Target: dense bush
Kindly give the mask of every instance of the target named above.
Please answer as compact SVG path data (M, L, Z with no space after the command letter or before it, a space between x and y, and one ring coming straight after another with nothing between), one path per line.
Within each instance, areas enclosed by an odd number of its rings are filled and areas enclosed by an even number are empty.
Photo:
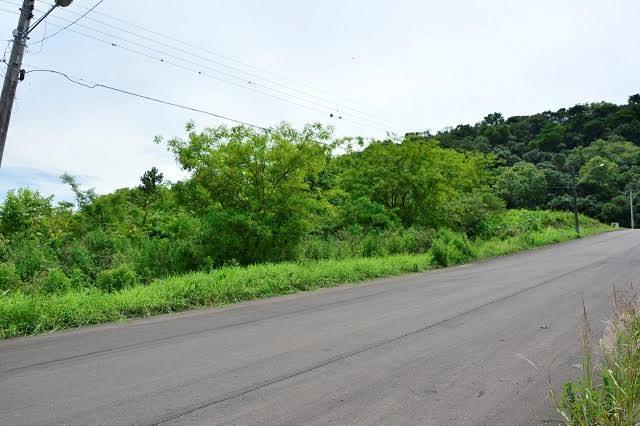
M20 288L21 284L21 280L16 271L14 265L4 263L0 263L0 292L3 292Z
M188 274L154 281L148 285L135 285L110 293L93 288L50 294L28 294L20 291L0 296L0 338L29 334L163 313L170 313L196 307L213 306L301 291L431 269L435 263L458 263L467 261L476 256L480 258L511 253L533 247L525 241L531 240L536 246L574 238L576 234L570 229L546 229L497 241L478 240L470 241L461 234L446 230L439 231L433 242L442 248L435 250L441 258L440 262L434 261L434 248L423 254L403 254L380 257L321 260L317 261L306 259L302 262L253 265L245 267L234 265L213 270L207 273ZM99 275L120 284L135 278L131 270L124 267L117 273L111 271ZM584 228L588 234L605 230L601 225Z
M322 237L311 237L304 240L299 246L297 259L311 259L315 260L326 259L341 259L357 257L369 257L399 254L424 253L429 250L435 232L431 229L414 227L408 228L397 228L380 231L372 231L366 232L361 228L351 226L348 230L340 232L336 236Z
M38 286L43 292L48 293L63 293L71 289L73 284L71 279L67 277L63 271L59 269L50 269L46 274L40 281Z
M103 270L98 275L95 282L95 286L99 289L106 292L112 292L122 290L122 289L135 286L137 282L137 277L134 271L128 265L122 265L116 268Z
M437 265L445 267L459 264L467 262L471 260L475 257L475 253L471 243L465 234L456 232L443 228L436 235L432 243L431 251L434 261Z

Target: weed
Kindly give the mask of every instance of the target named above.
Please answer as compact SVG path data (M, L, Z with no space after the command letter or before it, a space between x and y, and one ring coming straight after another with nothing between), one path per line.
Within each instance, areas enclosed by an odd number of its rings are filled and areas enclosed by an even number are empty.
M556 402L558 411L563 417L567 425L576 426L635 426L640 424L640 299L632 287L622 291L614 290L614 313L606 328L604 335L600 343L601 366L595 368L593 360L594 356L590 341L591 336L584 308L583 327L580 334L583 361L582 376L575 381L564 384L560 398Z

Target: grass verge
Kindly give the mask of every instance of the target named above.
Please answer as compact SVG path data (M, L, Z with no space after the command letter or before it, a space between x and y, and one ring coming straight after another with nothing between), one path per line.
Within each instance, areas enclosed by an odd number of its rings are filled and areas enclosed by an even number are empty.
M574 381L564 384L561 395L556 402L558 410L567 425L576 426L598 425L603 426L635 426L640 424L640 301L639 294L631 288L621 291L614 291L614 317L609 321L600 344L601 362L596 365L590 343L590 334L585 310L584 325L581 335L583 354L583 372L581 377Z
M284 263L222 268L208 273L195 273L158 280L146 286L136 286L112 293L108 293L93 289L48 295L39 294L13 293L0 296L0 338L6 338L37 334L45 332L176 312L197 308L216 306L333 286L430 270L436 267L433 255L431 251L424 254L409 254L370 258L310 261L297 263ZM439 250L444 250L445 265L450 265L507 254L575 238L575 233L564 225L561 229L551 226L517 235L497 237L489 240L459 241L448 235L443 235ZM609 227L593 222L584 227L583 235L607 231Z

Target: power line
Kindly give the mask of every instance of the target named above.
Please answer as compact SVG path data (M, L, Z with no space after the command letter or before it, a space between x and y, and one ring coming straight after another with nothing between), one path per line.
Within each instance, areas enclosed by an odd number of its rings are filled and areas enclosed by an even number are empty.
M118 43L75 30L67 30L70 32L141 56L173 66L244 89L253 91L297 106L324 114L328 113L332 117L340 120L349 121L362 127L373 127L387 131L391 129L397 131L393 126L387 123L336 109L332 106L321 103L277 89L250 81L236 75L213 68L148 46L83 24L77 24L77 26L90 30L158 54L174 59L175 61L169 61L163 56L158 57ZM198 69L191 68L175 62L182 62L209 70L217 74L237 80L235 82L205 73ZM67 22L73 22L66 19L58 17L52 17ZM55 27L63 28L59 24L49 23ZM282 97L283 96L301 101L297 102ZM14 4L7 0L0 0L5 3ZM282 96L277 96L269 92L274 92ZM7 12L14 13L6 10L2 9ZM185 51L188 55L190 52Z
M198 54L193 52L140 34L93 18L86 18L90 20L105 26L162 46L216 65L245 75L252 78L256 78L263 81L288 90L302 94L308 97L319 99L333 104L334 100L303 90L299 89L259 75L253 72L247 71L237 67L226 64ZM375 115L349 106L336 103L336 107L345 110L350 110L361 114L365 116L375 117ZM85 28L106 34L92 27L82 26ZM65 10L65 12L76 14L76 12ZM246 78L238 78L244 81ZM56 17L59 20L64 18ZM379 117L376 117L379 122Z
M98 15L119 22L128 26L173 42L217 57L242 66L252 70L287 79L287 78L272 71L260 68L239 60L233 58L213 50L204 48L193 43L187 42L160 32L152 30L112 15L102 12L96 11L93 15ZM347 102L361 103L353 99L335 94L313 86L307 83L298 82L298 84L319 93L324 93L341 99ZM131 31L126 30L100 20L93 18L88 19L106 26L123 31L141 38L145 38L159 44L163 43L158 41ZM79 13L65 8L64 12L79 15ZM75 6L82 9L88 9L80 5ZM176 48L176 47L168 45L172 48ZM42 2L51 5L45 1ZM369 115L375 116L374 113Z
M111 41L72 29L68 29L67 31L105 44L117 48L124 50L130 53L138 55L154 61L173 66L192 73L221 82L223 82L246 90L250 90L297 106L324 114L326 111L303 104L269 93L265 92L253 87L248 87L238 83L205 73L203 71L180 64L179 63L167 60L162 57L154 56L136 49L131 48ZM0 11L16 14L15 12L0 8ZM365 127L367 126L354 120L350 120L355 123ZM50 22L51 26L61 27L61 26Z
M226 64L198 54L146 36L105 22L88 16L86 19L159 45L187 55L248 76L282 88L288 91L276 89L250 80L249 85L255 85L271 91L322 107L338 116L348 115L375 125L384 124L386 129L396 126L379 117L366 111L347 105L336 103L331 99L275 81L237 67ZM99 12L94 13L106 16L142 30L190 47L239 63L246 67L256 68L236 60L162 34L139 26L118 18ZM200 66L201 64L158 50L131 40L102 31L90 26L80 24L79 26L140 47L183 61ZM203 66L215 72L244 82L248 81L246 77L241 77L209 67ZM321 104L316 101L307 99L308 98L331 103L331 105ZM64 12L79 15L79 13L64 8ZM57 16L53 18L68 22L72 21ZM295 92L304 96L295 95L286 91ZM0 0L5 3L12 4L9 0Z
M238 87L246 90L250 90L299 107L325 114L329 112L332 118L336 117L341 120L349 121L362 127L374 126L387 131L388 128L373 120L342 112L338 112L331 107L266 86L258 85L250 81L248 86L244 85L245 79L186 59L150 47L82 24L76 24L79 26L140 47L146 50L170 57L177 61L171 61L161 56L154 56L139 50L98 37L69 28L71 25L63 26L53 23L48 24L64 29L70 32L137 55L191 72L198 75ZM206 73L201 70L178 63L183 62L208 69L216 73L233 78L242 82L243 84ZM261 90L260 87L304 102L304 104ZM17 14L18 13L0 8L0 11ZM63 18L53 17L62 21L73 22ZM6 0L0 0L5 3L14 4ZM342 116L349 116L348 120ZM363 124L360 120L368 122Z
M322 114L335 111L331 107L313 102L302 98L293 96L285 92L280 91L268 87L251 84L247 86L238 82L212 75L198 69L183 65L176 61L180 61L197 66L203 66L198 63L181 58L174 55L167 56L176 60L174 61L168 60L161 56L154 56L139 50L98 37L72 29L68 29L67 31L102 43L164 64L173 66L191 72L195 74L247 90L253 91L296 106L318 112ZM368 127L375 126L381 129L387 130L388 129L376 123L363 124L360 120L372 121L372 120L356 117L350 114L342 114L351 118L343 120L352 122L363 127ZM125 40L125 42L139 45L144 49L163 54L164 52L136 43ZM203 68L208 69L219 74L230 76L230 74L219 71L212 68L204 66ZM289 96L306 103L295 102L282 96ZM265 91L270 90L283 95L281 96ZM61 27L57 24L49 23L50 26ZM265 90L261 90L261 86Z
M90 13L95 10L98 6L104 2L104 0L99 0L94 6L87 10L84 14L80 15L77 19L71 22L66 26L60 29L56 32L48 36L43 37L42 39L35 43L33 44L37 44L56 36L57 35L64 31L68 29L72 26L76 24Z
M241 77L182 58L158 49L153 48L135 41L108 33L90 26L79 24L78 26L139 47L182 61L211 70L216 73L256 86L318 106L338 116L348 115L359 120L363 120L375 125L382 123L387 127L394 128L394 125L370 113L352 107L339 104L330 99L316 95L307 91L298 89L241 69L206 57L139 34L90 17L86 19L122 32L138 37L185 54L245 75L254 79L262 80L270 84L304 95L304 97L251 81L247 81L247 77ZM308 97L330 103L330 105L321 104L316 101L308 99ZM62 17L55 16L52 18L67 22L73 22ZM147 31L171 39L171 37L165 36L160 33L144 29ZM68 13L79 15L79 13L64 9ZM90 37L86 34L76 31L75 34ZM7 0L0 0L5 3L17 5ZM113 19L117 19L126 23L126 21L107 15ZM172 39L177 42L184 43L176 39ZM349 114L349 110L355 112ZM207 50L196 47L200 50ZM100 12L95 13L105 15ZM129 24L137 27L137 25Z
M62 72L49 69L31 69L25 72L28 73L33 73L35 72L48 73L64 77L70 82L90 89L101 88L134 97L178 108L211 116L246 126L269 132L268 128L226 116L205 110L184 105L141 94L127 90L118 88L112 86L99 83L88 82L85 80L77 80Z
M369 125L380 126L380 122L373 119L361 116L363 114L355 114L347 112L342 112L330 105L290 93L285 91L252 81L247 81L247 79L236 75L232 73L220 70L167 52L100 30L79 24L80 27L93 31L106 36L163 56L156 59L162 62L175 66L175 62L166 61L165 57L194 66L202 68L234 80L241 82L243 84L233 83L226 79L218 78L218 80L240 87L248 89L271 96L275 96L271 93L264 93L265 90L278 94L277 99L288 101L279 96L288 97L323 109L332 113L337 112L336 115L352 117L357 124L363 125L355 120L364 121L369 123ZM76 30L71 30L71 32L97 41L99 38ZM100 38L99 42L100 41L109 43L112 47L123 48L122 44L114 43ZM200 74L204 74L198 70L194 70ZM59 26L56 23L50 25ZM58 20L63 18L54 17ZM296 105L301 106L298 102ZM248 83L248 87L244 85Z

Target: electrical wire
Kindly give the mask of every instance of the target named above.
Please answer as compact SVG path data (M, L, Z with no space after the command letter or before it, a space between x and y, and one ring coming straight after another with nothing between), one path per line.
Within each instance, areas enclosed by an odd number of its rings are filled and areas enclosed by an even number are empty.
M380 126L380 122L363 116L339 110L330 105L305 98L288 92L251 81L228 72L223 71L164 51L100 30L85 25L79 24L77 26L93 31L118 41L126 43L162 56L157 58L159 61L175 65L175 61L183 62L187 64L208 70L212 72L243 83L237 87L247 88L246 83L253 90L265 94L264 90L283 96L321 108L337 116L348 116L355 120L367 122L371 125L387 130L387 127ZM70 30L70 32L95 40L109 43L113 47L118 47L122 49L123 45L105 40L86 33L75 30ZM171 58L174 62L167 61L164 57ZM229 84L230 80L218 79ZM51 23L50 25L59 26L61 25ZM63 18L53 17L53 18L65 20ZM273 96L270 92L266 96ZM284 99L278 96L278 99L282 100ZM362 123L356 122L356 124L362 125Z
M199 69L183 65L176 61L181 61L197 66L200 64L190 61L186 61L179 57L170 55L175 61L168 60L161 56L155 56L133 48L82 32L72 29L68 29L67 31L102 43L115 48L121 49L140 56L196 74L203 77L213 79L245 90L249 90L296 106L324 114L335 111L330 107L320 104L313 103L302 98L298 98L302 103L283 97L284 96L291 96L281 91L282 96L267 91L263 90L258 85L251 85L246 86L238 82L216 76L205 72ZM349 114L342 114L350 118L343 118L344 121L348 121L363 127L376 127L382 130L388 130L388 128L379 125L375 123L363 123L361 118L353 116ZM164 52L140 45L142 48L162 54ZM204 67L220 74L229 75L208 67ZM49 23L49 25L59 27L59 24ZM274 90L267 87L266 90Z
M296 95L266 86L256 84L250 80L245 86L245 79L198 63L139 43L81 24L76 25L91 30L155 53L166 56L176 60L172 62L161 56L155 56L133 48L69 28L72 24L76 24L79 19L72 21L57 17L52 17L71 23L65 26L52 23L48 24L61 29L52 36L64 30L129 52L140 56L185 70L190 72L244 89L249 90L307 109L324 114L329 111L332 117L337 117L341 120L348 121L363 127L375 126L379 129L387 131L388 127L380 126L378 122L364 117L334 110L333 107L318 103ZM215 73L241 81L243 84L206 73L198 69L183 65L177 62L182 62L207 69ZM305 103L296 102L281 96L293 98ZM99 4L100 2L80 17L85 16ZM11 13L15 12L0 8L0 11ZM275 95L264 90L275 92L283 96ZM14 4L6 0L0 0L5 3ZM342 116L351 117L347 119Z
M316 95L308 91L302 90L259 75L254 72L247 71L240 68L223 63L185 49L178 47L172 45L111 24L92 18L87 19L116 30L162 46L190 56L245 75L248 77L261 80L265 82L285 89L291 91L299 93L308 97L315 98L327 102L334 103L332 99ZM336 104L337 110L350 110L366 116L375 117L377 121L383 121L373 114L348 106ZM104 32L91 27L81 25L82 27L108 35L113 36ZM245 81L245 77L239 77L239 79ZM75 13L75 12L64 10L69 13ZM65 19L60 17L55 17L58 19Z
M244 89L254 91L297 106L325 114L326 112L308 105L302 104L268 93L262 91L252 87L248 87L238 83L205 73L200 70L182 65L176 62L170 61L158 56L154 56L136 49L131 48L123 45L72 29L68 29L67 31L102 43L112 47L118 48L126 51L146 58L158 62L176 67L185 71L191 72L200 76L208 78ZM1 11L17 14L16 12L10 11L0 8ZM52 23L49 25L60 27L62 26ZM357 123L355 124L364 125L361 123Z
M72 78L68 74L56 70L46 69L31 69L25 72L28 73L48 73L64 77L66 79L70 82L90 89L101 88L145 100L170 106L177 108L199 113L211 116L242 125L265 131L269 131L268 128L219 114L205 110L184 105L154 97L149 96L104 84L89 82L83 79L79 80Z
M60 29L56 32L48 36L43 37L42 39L34 43L35 44L41 43L61 33L76 24L90 13L95 10L98 6L104 2L104 0L99 0L94 6L89 9L83 14L79 16L76 20L72 21L66 26Z
M134 36L187 55L248 76L296 93L322 101L331 103L331 106L321 105L337 116L349 115L376 125L382 123L389 128L394 128L395 125L376 115L348 105L336 103L331 99L303 90L299 89L239 68L197 54L190 50L183 49L163 42L91 17L85 19ZM128 22L124 20L99 12L94 13L106 16L142 30L190 47L215 55L240 64L246 67L256 68L236 60L162 34ZM318 103L287 92L259 84L254 81L249 81L249 84L258 85L266 89L307 102ZM86 25L78 25L84 28L117 38L123 41L136 44L146 49L152 49L147 46L116 36ZM231 77L245 82L247 77L240 77L226 73ZM66 13L79 15L79 13L66 9L61 9ZM69 22L69 20L57 16L53 18ZM14 4L7 0L0 0L5 3ZM220 71L211 69L215 72L224 73ZM161 52L166 55L166 52Z
M250 69L278 77L284 77L273 72L251 65L223 54L219 52L204 48L193 43L186 42L177 38L144 27L115 16L102 12L96 11L93 15L99 15L145 32L157 36L170 41L217 57ZM132 31L126 30L100 20L93 18L87 18L95 22L133 35L159 44L163 43L153 39L139 34ZM299 82L299 85L304 86L313 91L321 93L325 93L335 98L339 98L350 103L359 103L358 101L323 90L308 84ZM77 15L81 14L70 9L63 9L64 12ZM88 9L80 5L75 6L82 9ZM166 46L175 49L175 46L164 44ZM44 0L44 4L52 5ZM369 115L375 116L374 113ZM385 115L390 115L386 112Z

